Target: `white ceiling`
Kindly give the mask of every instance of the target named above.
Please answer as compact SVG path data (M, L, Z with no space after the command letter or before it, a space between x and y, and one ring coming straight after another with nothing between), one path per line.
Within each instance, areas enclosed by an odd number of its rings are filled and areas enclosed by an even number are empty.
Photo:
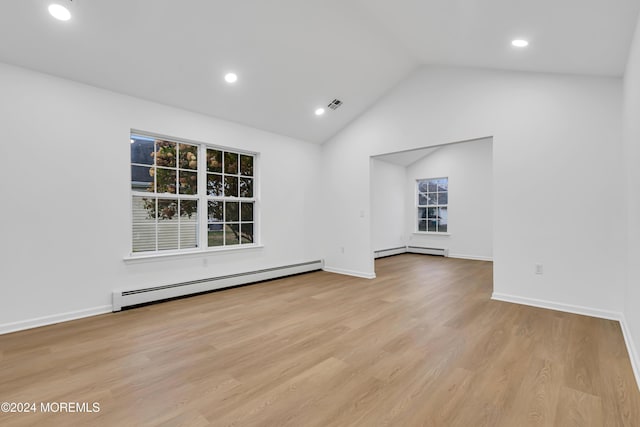
M416 0L238 0L234 1L192 0L73 0L73 20L60 23L49 16L46 5L56 0L2 0L0 19L0 61L6 62L134 96L222 118L309 141L322 142L341 129L416 68L424 64L444 64L492 68L618 76L622 74L640 4L640 0ZM314 108L328 104L335 96L345 102L343 106L320 117L313 116ZM508 44L513 37L528 37L532 46L519 52ZM241 78L232 88L221 77L231 69Z
M408 49L416 59L425 64L440 64L529 71L618 76L623 74L640 6L639 0L384 0L355 0L386 33ZM531 42L527 49L519 50L510 46L509 41L520 37Z
M430 155L439 149L441 147L433 147L429 148L425 148L392 153L376 156L374 158L390 163L406 167Z

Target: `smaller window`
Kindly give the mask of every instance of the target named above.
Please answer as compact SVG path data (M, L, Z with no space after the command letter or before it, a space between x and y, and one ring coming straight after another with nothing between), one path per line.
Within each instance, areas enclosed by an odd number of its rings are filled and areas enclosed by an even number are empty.
M448 177L442 178L434 178L417 180L416 192L417 198L417 232L423 232L444 233L448 232Z

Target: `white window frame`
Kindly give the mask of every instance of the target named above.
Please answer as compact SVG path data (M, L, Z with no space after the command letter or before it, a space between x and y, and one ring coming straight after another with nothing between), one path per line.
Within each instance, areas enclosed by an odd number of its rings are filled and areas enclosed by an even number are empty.
M414 234L420 234L441 235L446 236L450 235L450 228L448 220L449 208L449 195L450 191L449 186L449 177L445 176L438 177L420 178L415 180L414 196L415 200ZM447 179L447 203L444 204L420 205L420 195L425 193L420 191L419 185L421 181L439 180L442 179ZM443 207L447 208L447 231L428 231L428 217L426 220L426 230L423 231L419 229L419 222L424 219L420 217L420 209L423 208L427 209L427 213L429 208L441 208Z
M130 260L161 257L216 252L224 252L263 247L260 236L260 188L259 153L242 149L169 136L135 129L131 129L129 133L170 142L180 143L198 146L198 163L197 176L198 194L194 195L164 193L151 193L144 191L137 191L131 188L131 178L129 182L130 250L124 260ZM161 199L182 199L197 200L197 248L159 250L156 243L156 250L133 252L133 200L134 196L148 197L152 195ZM207 149L213 149L253 157L253 197L209 196L207 192L207 174L206 153ZM208 247L208 201L249 202L253 203L253 243L242 243L242 238L238 244ZM129 154L129 170L133 164ZM224 171L220 175L225 176ZM226 221L222 223L224 228Z

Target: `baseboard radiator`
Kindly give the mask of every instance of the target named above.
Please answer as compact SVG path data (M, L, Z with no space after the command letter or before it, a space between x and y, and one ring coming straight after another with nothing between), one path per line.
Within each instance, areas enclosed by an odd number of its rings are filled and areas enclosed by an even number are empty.
M402 246L400 247L385 249L383 249L374 251L374 259L390 256L401 254L407 252L407 248L406 246Z
M323 260L317 260L308 262L252 271L185 282L132 290L114 290L112 296L113 311L117 312L126 307L153 302L230 287L248 284L297 274L320 270L325 266Z
M449 249L443 248L424 247L418 246L403 246L394 248L384 249L374 251L374 259L405 253L409 253L424 254L447 257L449 256Z
M413 246L407 246L407 252L410 253L424 254L448 257L449 253L449 250L444 248L423 247Z

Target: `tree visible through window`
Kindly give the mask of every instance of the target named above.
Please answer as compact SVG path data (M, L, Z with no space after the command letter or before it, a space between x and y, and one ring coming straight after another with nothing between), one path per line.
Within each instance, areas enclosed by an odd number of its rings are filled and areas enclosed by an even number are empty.
M132 237L132 252L152 252L168 250L177 250L250 244L254 244L255 205L254 186L254 155L231 151L202 144L174 141L131 133L131 177L133 230Z
M417 180L417 231L424 232L446 233L448 230L448 178L434 178Z
M207 194L208 216L208 247L254 243L254 156L214 149L207 149Z

